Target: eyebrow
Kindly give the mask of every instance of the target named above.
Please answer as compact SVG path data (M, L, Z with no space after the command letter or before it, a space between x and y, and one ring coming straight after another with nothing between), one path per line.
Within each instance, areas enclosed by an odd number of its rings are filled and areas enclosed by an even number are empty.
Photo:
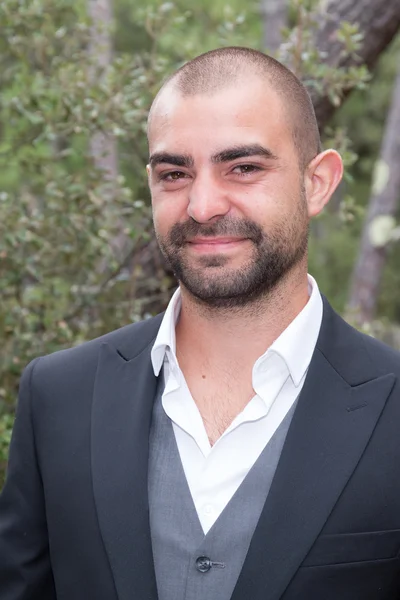
M194 162L192 157L188 155L175 154L164 152L160 152L150 155L149 162L152 168L153 168L159 164L163 164L164 163L174 165L180 167L184 167L189 168L193 166Z
M211 157L211 161L215 164L229 162L237 159L254 156L260 156L272 160L277 160L278 158L271 150L258 144L253 144L251 145L241 145L232 147L221 151L215 154ZM156 152L150 156L149 161L152 168L160 164L168 164L180 167L191 168L195 164L193 159L190 155L167 153L169 152Z
M261 156L268 159L273 160L277 160L278 157L269 149L257 144L247 145L235 146L231 148L226 149L212 156L212 163L218 163L229 162L236 159L241 158L255 156Z

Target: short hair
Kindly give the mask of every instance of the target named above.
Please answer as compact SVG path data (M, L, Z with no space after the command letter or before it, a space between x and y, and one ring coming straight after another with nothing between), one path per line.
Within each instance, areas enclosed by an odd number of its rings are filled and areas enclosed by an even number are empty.
M272 57L254 49L243 47L224 47L206 52L189 61L167 78L159 92L157 98L167 86L173 85L183 96L191 96L201 94L210 95L215 93L244 76L254 75L261 78L274 89L282 99L291 125L294 143L298 153L300 169L303 171L309 163L321 150L321 141L316 118L312 102L306 89L300 81L289 69Z

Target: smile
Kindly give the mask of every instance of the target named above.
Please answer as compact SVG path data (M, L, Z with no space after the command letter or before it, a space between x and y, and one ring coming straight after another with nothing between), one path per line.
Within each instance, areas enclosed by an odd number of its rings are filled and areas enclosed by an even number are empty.
M196 238L188 242L189 247L195 251L200 253L215 252L225 252L234 250L242 244L248 240L245 238L231 238L225 237L223 238Z

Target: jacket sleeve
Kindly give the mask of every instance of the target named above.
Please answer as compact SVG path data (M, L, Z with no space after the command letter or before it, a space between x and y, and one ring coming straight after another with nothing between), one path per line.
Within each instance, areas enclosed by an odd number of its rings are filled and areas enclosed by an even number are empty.
M37 460L32 414L32 398L31 385L34 371L40 359L35 359L25 370L22 376L15 422L11 441L6 482L0 497L0 600L56 600L56 595L50 561L43 486Z

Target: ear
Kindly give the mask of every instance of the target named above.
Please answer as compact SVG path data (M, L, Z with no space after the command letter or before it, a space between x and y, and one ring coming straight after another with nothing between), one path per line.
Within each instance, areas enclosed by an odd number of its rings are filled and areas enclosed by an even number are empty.
M150 166L148 163L146 166L146 170L148 178L150 178Z
M305 177L305 186L308 208L308 213L311 218L319 214L328 202L342 179L343 171L343 163L339 153L332 149L328 149L316 156L309 164L306 170Z

